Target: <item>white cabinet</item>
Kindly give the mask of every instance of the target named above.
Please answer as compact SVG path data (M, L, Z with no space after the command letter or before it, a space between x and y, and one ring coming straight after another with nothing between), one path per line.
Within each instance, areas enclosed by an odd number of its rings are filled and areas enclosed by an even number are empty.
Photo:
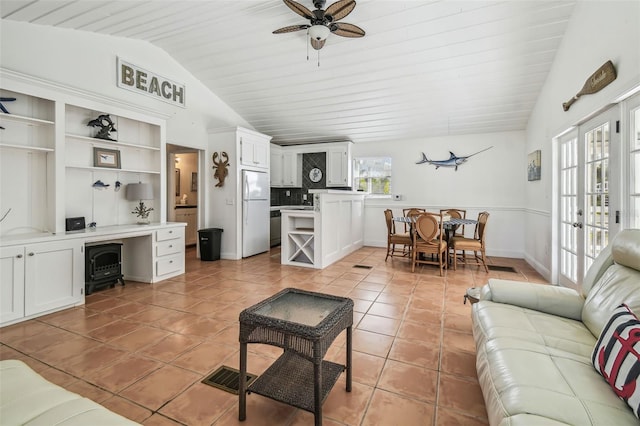
M283 176L282 171L283 166L283 162L282 151L279 146L272 144L270 147L270 185L273 187L282 187Z
M283 150L282 157L282 186L287 187L301 187L302 159L302 155L294 151Z
M83 299L84 279L84 243L77 241L63 241L59 242L43 243L25 246L25 315L28 316L81 303Z
M350 142L329 148L326 155L327 169L327 187L342 187L351 186L351 149Z
M284 265L290 265L308 267L312 268L316 266L316 244L318 244L315 239L316 231L315 219L316 215L313 211L300 211L282 210L281 223L281 263Z
M247 166L261 168L269 168L269 140L250 134L240 134L240 150L241 154L240 159L241 164Z
M184 224L168 224L159 229L150 230L148 234L135 237L129 237L125 234L120 235L123 243L122 254L122 267L125 280L154 283L185 273L185 249Z
M0 249L0 325L24 317L24 265L25 261L24 256L24 247L8 247Z
M187 224L185 230L185 245L193 245L197 243L197 207L183 208L177 206L175 216L177 222L182 222Z
M281 147L272 144L270 158L271 158L270 171L270 183L272 187L301 187L302 154L299 153L296 148Z
M1 272L1 282L0 323L4 325L25 318L61 309L83 303L84 297L83 293L84 285L84 242L74 240L5 247L0 250Z
M154 250L154 274L153 283L162 280L184 273L185 267L184 261L185 257L184 251L185 243L184 227L180 226L155 231Z

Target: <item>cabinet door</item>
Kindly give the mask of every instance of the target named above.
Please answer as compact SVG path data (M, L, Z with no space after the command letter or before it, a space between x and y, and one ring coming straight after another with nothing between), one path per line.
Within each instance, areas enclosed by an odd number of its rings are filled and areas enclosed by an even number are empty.
M327 152L327 186L349 186L348 179L348 168L347 149L332 149Z
M283 186L293 187L297 187L301 186L300 181L301 183L300 175L301 171L298 162L298 154L294 152L283 152L282 159L282 178Z
M24 249L21 245L20 247L8 247L0 249L0 323L22 318L24 314Z
M240 138L241 154L241 164L254 167L268 168L269 164L269 145L268 141L249 136L243 136Z
M272 149L270 156L270 185L274 187L279 187L283 185L283 160L281 152L274 152Z
M269 166L269 146L268 142L264 141L256 141L254 144L254 163L257 167L268 168Z
M249 138L245 137L240 137L240 161L242 165L254 166L254 144Z
M75 304L81 300L84 287L84 259L83 244L79 242L55 242L29 245L25 247L25 315L37 314L58 308Z

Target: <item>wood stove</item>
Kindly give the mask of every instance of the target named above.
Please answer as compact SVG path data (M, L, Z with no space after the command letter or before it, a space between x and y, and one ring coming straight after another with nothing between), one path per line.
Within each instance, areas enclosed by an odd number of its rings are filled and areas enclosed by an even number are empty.
M88 295L92 294L94 290L102 288L106 286L114 287L117 282L121 282L123 286L125 284L122 273L121 262L121 251L122 243L109 243L105 244L87 246L85 252L85 294Z

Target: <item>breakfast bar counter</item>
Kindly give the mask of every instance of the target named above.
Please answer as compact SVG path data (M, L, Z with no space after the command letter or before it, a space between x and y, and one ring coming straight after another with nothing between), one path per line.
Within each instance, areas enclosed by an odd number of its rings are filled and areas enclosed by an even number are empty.
M364 194L353 191L326 190L313 192L314 205L313 210L295 210L285 209L281 210L281 264L292 265L321 269L326 267L362 247L364 239L363 233Z

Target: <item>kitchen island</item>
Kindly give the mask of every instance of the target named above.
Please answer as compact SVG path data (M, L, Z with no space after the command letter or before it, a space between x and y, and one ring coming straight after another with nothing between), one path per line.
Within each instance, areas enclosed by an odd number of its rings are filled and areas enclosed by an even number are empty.
M364 237L363 235L364 193L353 191L331 190L309 190L313 195L314 206L313 210L281 209L281 264L300 266L318 269L324 268L339 260L363 246Z

